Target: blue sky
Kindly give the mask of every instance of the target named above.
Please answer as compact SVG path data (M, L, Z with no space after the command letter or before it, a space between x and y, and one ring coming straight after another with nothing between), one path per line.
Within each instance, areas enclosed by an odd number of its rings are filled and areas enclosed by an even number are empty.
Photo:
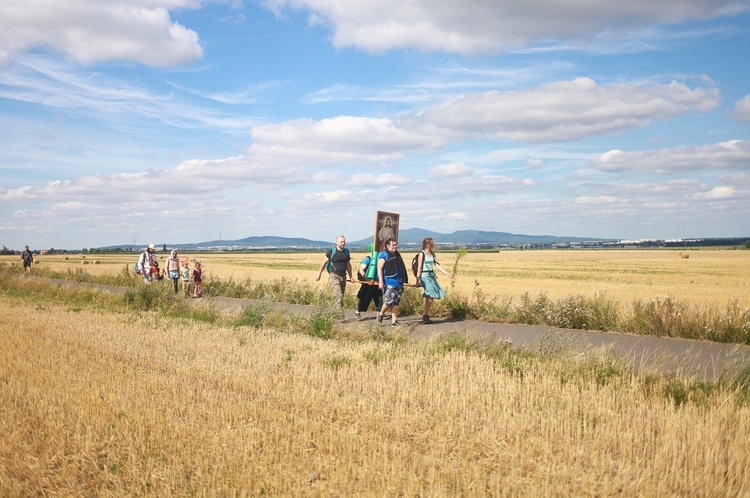
M545 235L634 239L647 238L741 237L750 235L750 2L744 0L659 1L567 0L265 0L135 0L127 2L92 0L4 0L0 5L0 243L10 248L85 248L119 244L182 243L272 235L333 241L340 232L352 241L372 235L376 210L401 213L401 228L418 227L445 233L466 229Z

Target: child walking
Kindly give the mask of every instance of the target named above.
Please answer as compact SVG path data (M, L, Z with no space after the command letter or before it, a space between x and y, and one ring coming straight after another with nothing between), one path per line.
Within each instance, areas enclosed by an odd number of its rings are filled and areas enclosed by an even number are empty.
M198 298L202 297L201 288L200 290L202 278L201 262L195 262L195 268L193 272L194 292L193 297Z
M191 277L190 270L188 266L189 263L187 259L182 261L182 266L180 274L181 274L182 288L184 292L184 296L188 298L189 292L190 279Z

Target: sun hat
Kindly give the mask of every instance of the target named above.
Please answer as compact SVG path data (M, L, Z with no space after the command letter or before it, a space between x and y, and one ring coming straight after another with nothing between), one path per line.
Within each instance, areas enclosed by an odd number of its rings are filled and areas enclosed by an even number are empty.
M154 244L149 244L148 249L153 250L155 250L155 248Z

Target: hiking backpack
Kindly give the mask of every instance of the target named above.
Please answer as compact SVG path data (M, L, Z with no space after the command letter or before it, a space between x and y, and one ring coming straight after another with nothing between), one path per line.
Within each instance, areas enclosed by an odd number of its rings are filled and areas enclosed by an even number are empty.
M143 272L143 268L145 260L144 254L142 253L139 257L138 261L135 263L134 267L134 271L137 275L141 275Z
M419 267L419 258L420 254L423 254L426 259L426 254L423 250L416 254L412 260L411 266L413 274L415 277L418 275Z
M326 269L328 273L330 273L331 263L332 258L334 257L338 249L334 246L326 264ZM344 251L350 258L349 249L345 247Z

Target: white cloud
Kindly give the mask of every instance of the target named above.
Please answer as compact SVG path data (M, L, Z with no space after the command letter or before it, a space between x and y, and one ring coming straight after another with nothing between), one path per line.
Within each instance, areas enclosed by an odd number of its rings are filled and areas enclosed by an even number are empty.
M438 148L443 142L437 137L424 133L412 132L387 119L362 118L349 116L340 116L334 118L319 120L303 119L274 124L253 127L251 131L253 142L249 150L250 155L280 158L300 164L332 164L366 162L392 162L400 158L405 151Z
M199 43L197 33L171 20L168 9L198 7L202 2L195 0L148 0L125 2L103 2L99 0L4 0L0 5L0 65L7 65L14 55L39 47L59 52L74 61L86 64L111 60L135 61L149 66L168 67L191 63L203 57L203 50Z
M619 203L623 200L615 196L600 196L596 197L586 196L582 196L575 199L575 203L581 205L600 205L615 204Z
M710 201L725 200L744 198L748 197L748 190L740 190L730 186L719 186L705 192L697 193L693 196L697 200L706 200Z
M750 141L734 140L720 143L698 146L682 146L652 151L636 151L632 152L610 151L590 162L590 166L601 171L616 172L636 171L647 172L654 174L663 174L696 170L723 169L730 169L743 170L750 169Z
M337 47L357 47L372 52L382 52L397 48L415 47L424 50L438 50L467 54L488 51L502 51L536 41L560 38L584 39L606 29L614 36L620 31L624 40L627 30L643 25L679 22L694 19L705 20L715 16L746 9L746 5L735 0L707 0L700 2L685 2L681 0L613 2L605 2L598 0L570 1L548 0L473 0L469 6L464 0L360 0L356 2L342 2L338 0L267 0L263 3L278 14L287 8L309 11L310 23L328 25L333 31L332 42Z
M449 177L468 176L472 174L472 169L464 163L454 162L455 163L444 164L434 167L431 171L434 175L442 177Z
M718 106L720 101L719 90L712 87L691 88L678 81L662 85L640 86L629 84L601 86L591 79L583 77L570 81L559 81L514 91L502 92L498 91L484 92L464 96L430 108L413 120L459 135L480 134L503 140L536 142L545 141L570 141L600 134L615 134L646 126L656 120L663 120L690 112L706 112Z
M730 112L730 115L739 120L743 122L750 122L750 95L746 95L746 96L736 102L733 108Z

